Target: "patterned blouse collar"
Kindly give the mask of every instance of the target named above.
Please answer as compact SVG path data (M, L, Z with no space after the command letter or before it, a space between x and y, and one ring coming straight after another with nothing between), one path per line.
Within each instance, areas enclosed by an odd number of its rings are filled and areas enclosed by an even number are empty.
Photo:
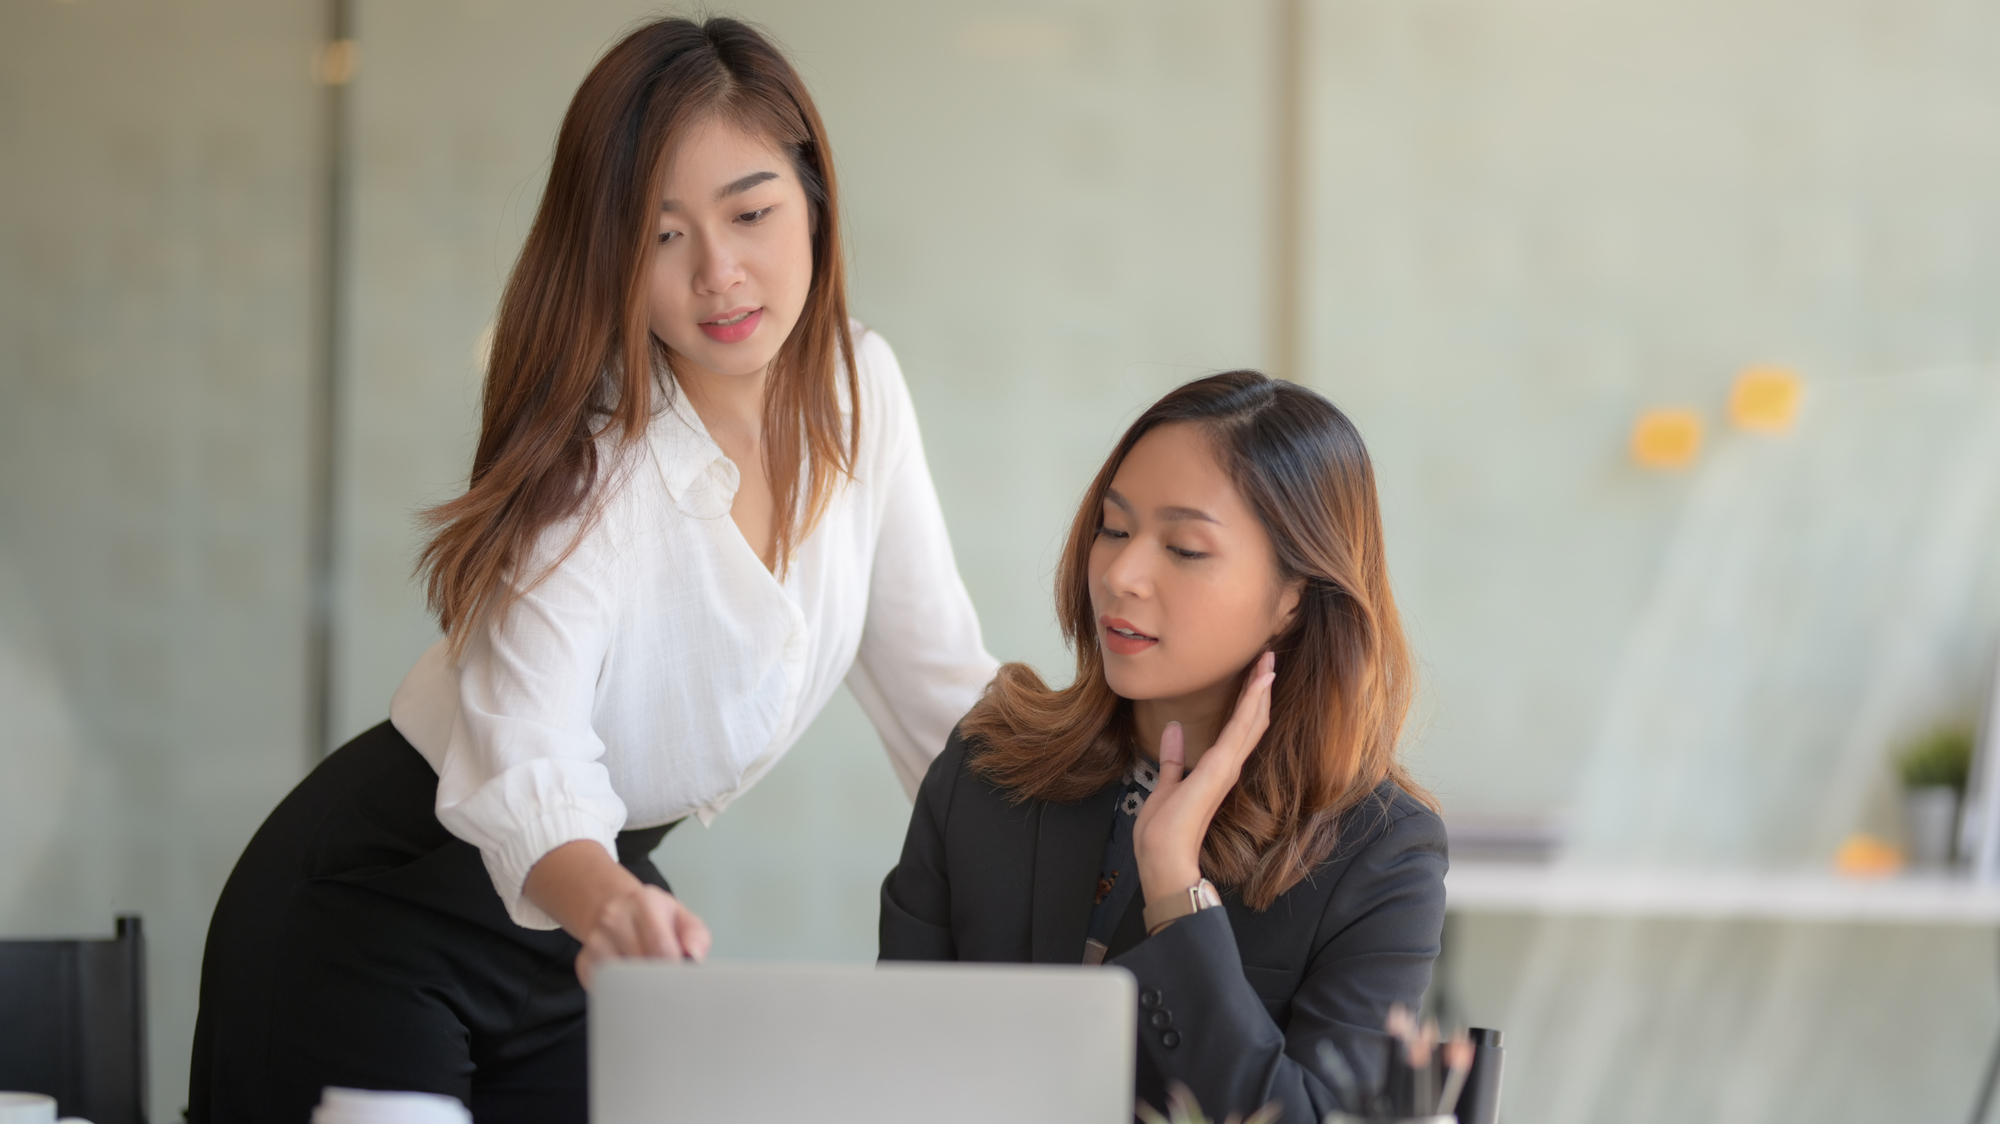
M1149 795L1155 788L1159 777L1156 764L1142 756L1137 756L1124 777L1124 784L1141 786Z

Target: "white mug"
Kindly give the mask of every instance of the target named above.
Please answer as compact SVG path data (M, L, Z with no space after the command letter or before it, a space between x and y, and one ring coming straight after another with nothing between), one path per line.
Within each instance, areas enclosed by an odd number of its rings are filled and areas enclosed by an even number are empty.
M311 1117L312 1124L472 1124L471 1117L464 1104L455 1098L432 1093L362 1090L327 1086L322 1092L321 1101ZM12 1124L1 1117L0 1124Z
M0 1124L89 1124L77 1118L64 1118L59 1122L56 1115L57 1101L46 1094L0 1091Z

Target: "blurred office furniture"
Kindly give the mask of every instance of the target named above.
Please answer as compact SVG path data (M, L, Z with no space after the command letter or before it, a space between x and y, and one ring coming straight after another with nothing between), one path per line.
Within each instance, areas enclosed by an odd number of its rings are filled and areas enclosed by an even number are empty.
M1399 1008L1392 1008L1386 1029L1388 1033L1386 1062L1379 1087L1371 1090L1356 1083L1356 1075L1330 1043L1322 1041L1318 1048L1323 1070L1331 1077L1340 1107L1326 1116L1326 1124L1435 1124L1439 1121L1454 1121L1458 1124L1497 1124L1504 1057L1500 1030L1472 1026L1445 1036L1435 1022L1426 1022L1426 1029L1440 1036L1431 1040L1428 1061L1416 1061L1423 1052L1418 1024ZM1470 1049L1466 1054L1457 1053L1461 1044Z
M1450 911L1589 916L2000 926L2000 887L1945 875L1917 875L1864 879L1812 872L1787 873L1745 870L1685 871L1457 862L1446 875L1447 907Z
M1453 810L1446 818L1449 852L1454 866L1463 863L1549 863L1559 857L1566 841L1565 825L1558 819L1542 816L1511 816L1469 815Z
M2000 883L2000 759L2000 745L1995 745L2000 739L2000 658L1995 658L1995 680L1989 683L1976 736L1974 758L1959 818L1957 848L1959 855L1970 862L1974 877L1984 883Z
M60 1115L82 1117L96 1124L145 1124L146 1050L144 940L139 916L119 915L113 939L0 940L0 1089L43 1093L57 1098Z
M2000 929L2000 885L1944 874L1857 879L1813 871L1623 869L1583 865L1462 862L1453 864L1446 877L1448 913L1508 913L1553 916L1984 926ZM1975 1100L1971 1124L1984 1123L2000 1076L2000 1042L1996 1044ZM1439 959L1451 955L1448 939Z
M2000 383L1989 366L1814 379L1785 431L1743 424L1715 434L1693 469L1657 574L1609 681L1574 791L1562 805L1561 857L1540 867L1457 861L1447 879L1451 957L1469 966L1468 913L1532 918L1506 1018L1517 1052L1514 1100L1549 1124L1626 1119L1890 1119L1920 1079L1905 1075L1914 1056L1953 1091L1943 1115L1960 1116L1959 1089L1976 1084L1982 1106L1993 1083L1957 1033L1898 1034L1890 1024L1930 1025L1904 981L1940 974L1871 952L1923 939L1982 945L2000 925L2000 895L1976 878L1918 877L1848 880L1823 870L1862 827L1874 827L1888 750L1987 697L2000 589ZM1908 1115L1940 1116L1930 1101Z

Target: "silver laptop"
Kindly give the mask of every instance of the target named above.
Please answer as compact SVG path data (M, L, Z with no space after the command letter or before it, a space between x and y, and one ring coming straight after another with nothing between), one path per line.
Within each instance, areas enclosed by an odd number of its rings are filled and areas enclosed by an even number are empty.
M864 966L721 964L687 966L629 960L600 967L590 996L589 1055L592 1124L939 1124L1131 1124L1137 1000L1132 975L1116 967L923 964Z

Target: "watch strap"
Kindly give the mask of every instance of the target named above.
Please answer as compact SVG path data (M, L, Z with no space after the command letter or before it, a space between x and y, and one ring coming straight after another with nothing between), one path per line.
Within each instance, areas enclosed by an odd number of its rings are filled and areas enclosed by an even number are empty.
M1142 912L1143 921L1148 934L1152 935L1168 923L1201 910L1222 905L1219 893L1207 878L1203 877L1186 891L1166 896L1159 901L1147 903Z

